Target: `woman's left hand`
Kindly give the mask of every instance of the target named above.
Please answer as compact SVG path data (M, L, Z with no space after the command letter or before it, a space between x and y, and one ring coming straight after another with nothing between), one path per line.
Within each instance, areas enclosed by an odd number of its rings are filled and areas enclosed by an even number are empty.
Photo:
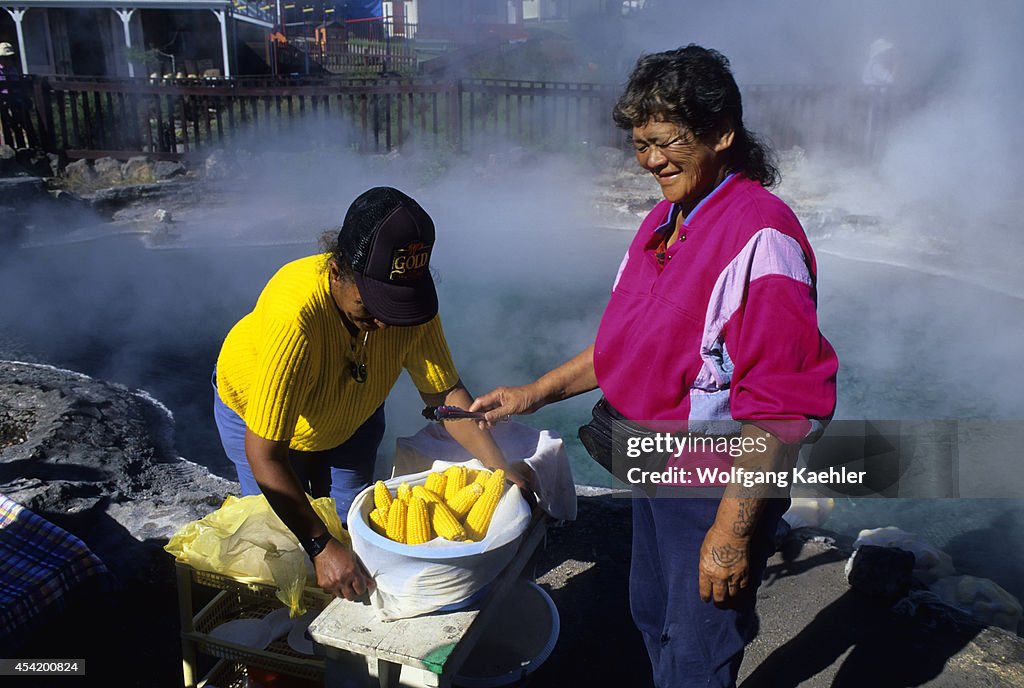
M714 601L719 606L738 596L749 586L749 554L750 542L749 538L736 536L725 530L712 526L707 533L701 547L699 563L699 595L704 602Z

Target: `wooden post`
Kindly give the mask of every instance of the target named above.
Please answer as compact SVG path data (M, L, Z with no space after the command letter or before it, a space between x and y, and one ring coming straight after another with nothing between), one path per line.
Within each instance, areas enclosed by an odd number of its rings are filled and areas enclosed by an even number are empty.
M39 145L48 153L57 153L52 121L52 115L49 83L45 77L33 76L33 96L35 109L37 114Z
M462 102L462 79L449 84L448 91L449 146L456 152L462 152L462 114L461 110Z

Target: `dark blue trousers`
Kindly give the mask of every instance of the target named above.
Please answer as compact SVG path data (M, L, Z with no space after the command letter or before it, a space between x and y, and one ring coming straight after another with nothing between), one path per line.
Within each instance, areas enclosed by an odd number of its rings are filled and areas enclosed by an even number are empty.
M754 535L750 577L751 584L742 596L723 609L699 598L698 567L700 548L706 533L714 521L719 503L717 498L652 497L634 489L633 504L633 539L630 578L630 599L633 618L642 634L651 660L655 685L659 688L729 688L735 685L745 646L756 630L755 593L761 580L779 520L789 505L789 499L770 499Z

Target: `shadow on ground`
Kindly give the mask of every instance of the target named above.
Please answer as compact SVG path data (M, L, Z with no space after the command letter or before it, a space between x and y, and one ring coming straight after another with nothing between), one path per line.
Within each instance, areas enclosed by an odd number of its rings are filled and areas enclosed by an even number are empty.
M549 530L547 546L537 563L537 581L548 591L558 608L561 624L559 640L551 657L528 680L529 686L650 686L652 682L649 660L640 634L633 623L629 608L628 581L632 533L630 499L610 496L582 497L578 499L579 511L577 520L562 527Z

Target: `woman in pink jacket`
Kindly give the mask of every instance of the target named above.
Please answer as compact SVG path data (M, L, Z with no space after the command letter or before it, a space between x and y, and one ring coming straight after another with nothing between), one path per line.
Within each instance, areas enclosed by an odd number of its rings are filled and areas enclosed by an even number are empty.
M786 475L800 443L811 439L834 412L837 357L816 323L816 260L798 220L786 204L766 189L779 180L768 149L743 125L741 96L724 55L692 44L681 49L641 57L612 115L617 125L630 132L638 163L654 177L664 197L645 218L622 261L593 345L528 385L499 388L477 399L473 410L486 410L489 422L514 414L531 413L544 405L600 387L604 396L594 411L605 423L641 437L651 429L668 429L691 444L661 460L658 470L671 469L672 484L651 488L651 471L638 462L620 473L634 484L630 594L633 617L645 640L657 687L734 686L748 635L755 626L755 593L772 547L776 525L789 503L786 490L749 481L723 482L708 475ZM580 429L589 451L600 452L586 430ZM616 454L616 464L631 458Z

